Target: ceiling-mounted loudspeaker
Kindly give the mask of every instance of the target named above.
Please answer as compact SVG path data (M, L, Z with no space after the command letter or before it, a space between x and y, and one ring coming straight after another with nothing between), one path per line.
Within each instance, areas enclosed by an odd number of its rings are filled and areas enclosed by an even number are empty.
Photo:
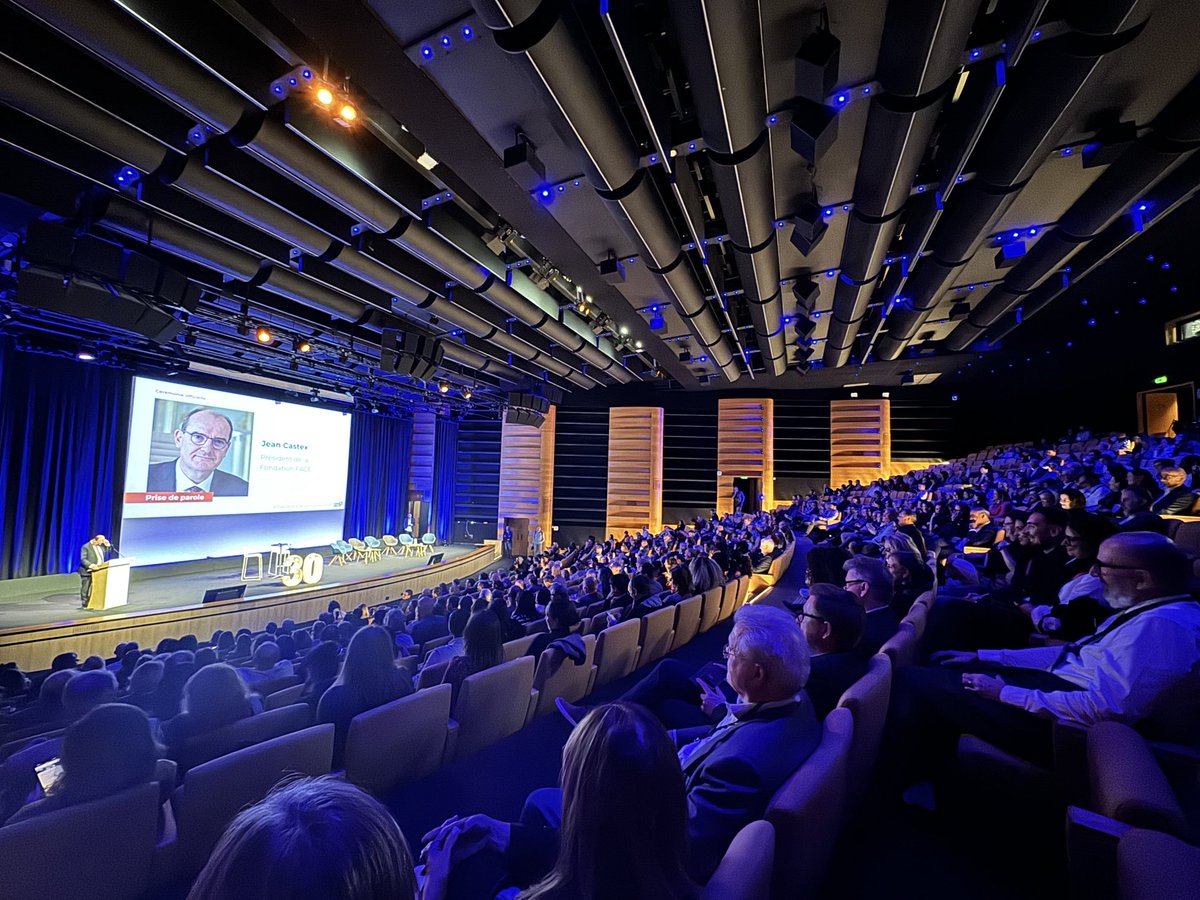
M807 340L814 332L817 324L814 319L803 313L800 313L796 315L793 325L793 328L797 337Z
M797 360L804 361L810 360L815 351L815 346L811 343L798 341L796 355Z
M815 306L819 296L820 288L818 283L811 278L803 277L796 280L791 289L797 305L805 310L811 312Z
M166 343L173 340L183 329L183 324L166 312L108 285L74 276L65 278L57 271L30 266L19 271L17 294L18 301L24 305L65 316L104 324L128 333L140 335L158 343Z
M537 156L535 149L524 134L518 134L516 143L503 151L503 167L517 176L518 182L527 187L545 182L545 166Z
M1002 246L997 253L995 259L995 268L1010 268L1016 265L1026 253L1026 246L1024 241L1010 241Z
M949 318L952 320L959 320L964 319L969 315L971 308L969 304L965 301L960 301L953 304L949 312Z
M837 135L837 110L832 107L799 98L793 107L790 128L790 138L793 151L814 165L818 160L831 146Z
M544 416L531 410L516 408L509 408L506 413L505 423L516 425L525 425L537 428L543 424L544 420Z
M795 366L796 370L801 374L806 374L812 369L812 363L807 360L798 360Z
M444 349L439 341L430 336L415 332L401 332L394 329L383 329L380 345L380 368L386 372L410 376L419 380L428 380L434 375L444 360Z
M803 201L793 218L793 227L790 239L792 244L802 253L806 256L814 249L824 236L828 229L822 213L822 208L810 201Z
M1095 140L1085 144L1080 153L1083 168L1089 168L1109 165L1122 155L1137 138L1137 128L1135 122L1127 121L1117 123L1107 128L1101 129Z
M795 93L797 97L819 103L835 89L838 79L840 55L840 41L824 28L818 28L803 41L795 57Z
M601 276L607 283L618 285L624 283L626 278L625 267L622 261L614 257L610 257L601 261L598 268Z

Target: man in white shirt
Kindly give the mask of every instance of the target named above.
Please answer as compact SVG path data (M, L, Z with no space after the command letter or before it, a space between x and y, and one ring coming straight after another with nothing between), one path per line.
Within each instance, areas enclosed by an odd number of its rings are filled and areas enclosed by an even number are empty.
M896 727L911 732L905 751L932 754L931 764L942 750L947 762L957 736L968 732L1032 762L1047 763L1051 759L1051 726L1055 718L1086 726L1110 718L1136 726L1150 737L1189 743L1197 740L1200 727L1200 604L1192 593L1191 561L1165 535L1129 531L1103 541L1093 571L1103 582L1105 600L1116 612L1093 634L1071 645L1010 650L946 651L932 655L932 661L957 668L912 668L898 673L896 715L907 720ZM940 741L943 746L916 746L928 741Z

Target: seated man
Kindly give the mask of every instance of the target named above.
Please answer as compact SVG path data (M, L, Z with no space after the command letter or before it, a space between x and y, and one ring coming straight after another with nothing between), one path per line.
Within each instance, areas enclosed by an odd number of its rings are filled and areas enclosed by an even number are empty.
M1200 603L1191 593L1191 564L1186 555L1165 536L1139 532L1118 534L1102 543L1094 569L1102 579L1105 599L1116 612L1093 634L1073 644L1012 650L949 651L933 655L942 666L908 668L898 672L891 728L896 751L936 769L951 760L958 735L970 733L1034 763L1048 764L1052 757L1052 724L1055 718L1086 726L1109 718L1135 725L1150 738L1195 744L1200 736Z
M1162 468L1159 479L1164 493L1153 502L1150 511L1162 515L1185 515L1190 512L1195 500L1195 495L1187 485L1187 472L1182 468L1173 465Z
M724 654L728 662L728 680L737 697L719 723L672 732L678 748L687 792L688 873L701 883L710 877L738 830L762 816L776 791L816 748L822 733L804 689L809 673L809 654L802 632L790 614L772 606L746 606L737 612ZM469 821L478 834L466 835L465 845L504 852L509 871L531 881L543 876L555 860L563 792L558 788L536 790L527 800L519 823L508 827L485 816L473 816Z
M856 649L865 625L865 613L850 592L830 584L813 584L808 598L796 612L810 651L811 669L806 689L818 718L823 719L837 704L842 694L867 671L868 658Z
M525 655L533 657L536 664L544 650L553 642L567 637L573 633L580 620L577 608L569 599L552 599L546 607L545 614L548 630L535 636Z
M992 523L990 514L988 509L979 506L972 509L970 515L971 529L963 539L958 542L958 547L986 548L992 546L995 542L998 531L997 526Z
M899 630L899 618L892 607L893 597L893 584L891 575L882 560L862 556L858 556L844 563L846 589L855 597L865 613L865 625L857 650L868 657L873 655Z
M1120 517L1116 524L1120 531L1150 531L1162 534L1166 534L1166 522L1157 513L1150 511L1153 499L1147 490L1139 487L1127 486L1120 491Z

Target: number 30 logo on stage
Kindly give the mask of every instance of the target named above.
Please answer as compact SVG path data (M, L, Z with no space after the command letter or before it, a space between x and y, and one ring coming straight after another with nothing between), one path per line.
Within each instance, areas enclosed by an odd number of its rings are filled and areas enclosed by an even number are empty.
M311 553L304 557L294 554L288 556L284 562L282 582L286 587L296 587L302 584L311 585L317 584L322 577L324 562L322 556L316 553Z

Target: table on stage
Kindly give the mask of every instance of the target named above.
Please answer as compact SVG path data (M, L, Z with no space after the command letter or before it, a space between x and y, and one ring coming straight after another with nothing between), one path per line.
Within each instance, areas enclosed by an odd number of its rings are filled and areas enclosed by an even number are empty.
M134 557L120 557L111 559L92 570L92 588L87 608L91 609L104 610L126 605L128 601L128 595L131 565L134 561Z

